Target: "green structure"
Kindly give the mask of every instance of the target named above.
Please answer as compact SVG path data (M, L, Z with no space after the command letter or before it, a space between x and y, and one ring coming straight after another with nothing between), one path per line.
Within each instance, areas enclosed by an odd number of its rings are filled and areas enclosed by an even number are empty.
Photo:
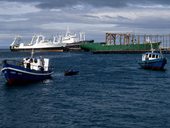
M145 52L151 50L151 44L154 49L159 49L161 42L157 42L154 40L153 42L153 38L145 35L134 35L130 34L112 33L106 33L106 43L85 43L80 46L81 48L82 49L86 51L90 51L94 53L140 53Z

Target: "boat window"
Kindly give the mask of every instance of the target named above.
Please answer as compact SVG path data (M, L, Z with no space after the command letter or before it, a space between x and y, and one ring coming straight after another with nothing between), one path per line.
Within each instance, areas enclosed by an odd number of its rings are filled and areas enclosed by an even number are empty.
M148 54L145 55L145 60L146 60L150 59L148 58Z
M32 57L30 60L30 63L34 62L33 61Z
M155 58L155 55L153 53L152 58Z
M151 58L151 54L149 54L149 58Z
M157 56L156 54L156 58L159 58L158 54Z
M37 59L34 59L34 63L37 63Z

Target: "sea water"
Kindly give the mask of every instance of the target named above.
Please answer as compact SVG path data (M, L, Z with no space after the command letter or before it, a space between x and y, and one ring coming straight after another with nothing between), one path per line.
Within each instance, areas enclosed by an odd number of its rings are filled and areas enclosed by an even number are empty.
M52 78L41 82L29 84L25 84L18 86L8 86L2 74L0 77L0 127L24 128L29 127L33 128L38 127L47 128L45 127L54 128L122 128L163 128L170 127L170 61L169 63L170 55L166 55L168 61L165 71L158 71L144 70L140 68L137 62L141 60L141 54L94 54L87 52L68 52L64 53L40 52L36 52L33 56L41 56L50 58L50 62L54 71ZM13 59L18 60L31 55L27 52L11 52L8 50L0 51L0 61L7 59ZM74 76L64 76L64 71L71 68L79 70L79 74Z

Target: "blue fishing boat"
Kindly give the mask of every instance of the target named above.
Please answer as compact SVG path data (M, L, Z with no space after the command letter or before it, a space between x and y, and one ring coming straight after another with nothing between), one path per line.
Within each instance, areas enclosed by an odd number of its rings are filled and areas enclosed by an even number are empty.
M35 58L31 57L29 58L25 58L21 61L9 60L4 60L3 63L3 68L1 69L2 75L3 73L6 79L8 84L27 83L39 81L46 79L51 77L51 74L54 72L50 69L49 64L49 59L47 58L41 58L43 57Z
M149 52L144 53L142 56L142 61L138 63L140 64L138 65L142 66L140 67L144 69L159 70L163 70L165 65L167 62L167 60L163 55L161 51L161 50L160 48L157 52L155 49L153 49L152 43L150 43L151 47L151 51ZM151 42L148 36L148 42Z
M163 70L166 63L167 63L167 59L160 53L154 52L146 52L146 53L142 55L142 61L140 62L139 63L140 66L145 69L159 70Z

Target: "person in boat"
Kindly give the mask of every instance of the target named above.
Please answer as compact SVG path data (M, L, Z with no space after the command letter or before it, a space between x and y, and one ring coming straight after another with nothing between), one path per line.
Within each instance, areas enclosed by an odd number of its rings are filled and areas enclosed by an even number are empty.
M42 71L44 71L44 59L41 55L40 58L40 62L39 69Z
M24 67L30 69L31 65L30 63L30 59L28 58L24 59L24 60L23 64L24 62Z

